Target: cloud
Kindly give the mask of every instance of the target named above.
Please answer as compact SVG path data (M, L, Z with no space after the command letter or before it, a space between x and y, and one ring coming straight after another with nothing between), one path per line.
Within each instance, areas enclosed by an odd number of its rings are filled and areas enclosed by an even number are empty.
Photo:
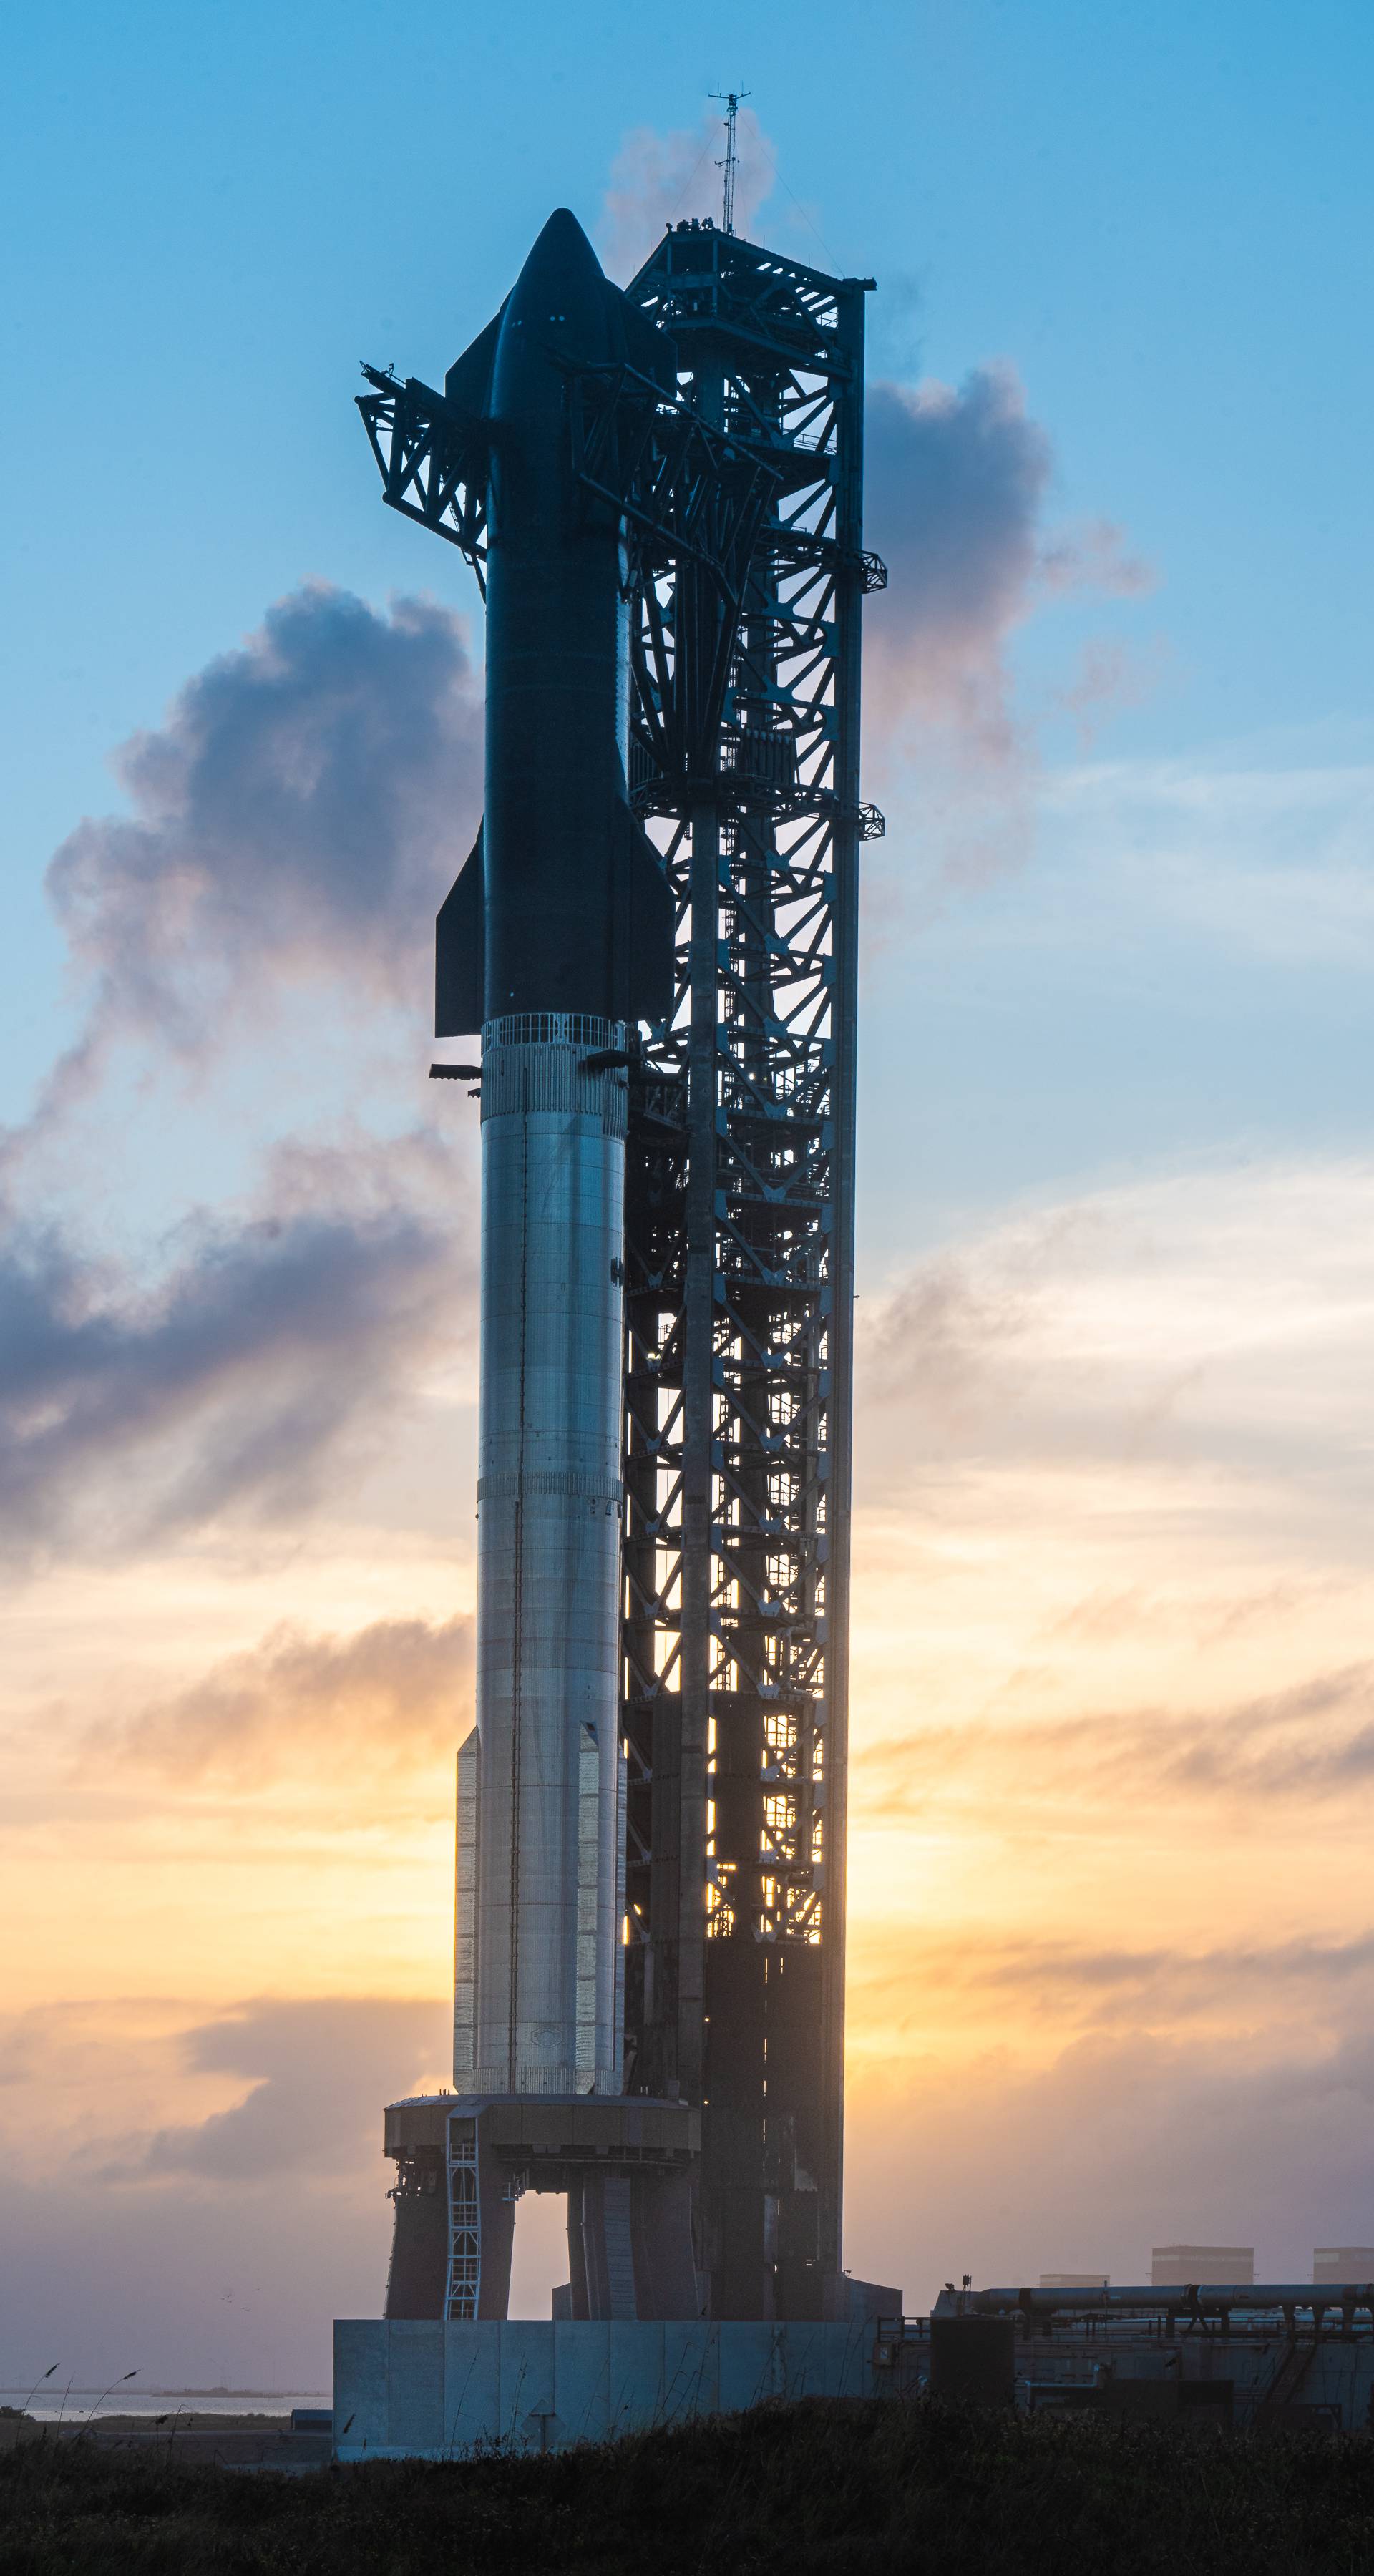
M1024 1936L1010 1928L971 1925L945 1936L903 1938L900 1967L872 1941L850 1965L852 2044L848 2093L846 2258L859 2273L904 2283L908 2307L924 2307L941 2282L968 2269L979 2282L1034 2280L1042 2268L1103 2268L1118 2282L1148 2280L1151 2245L1172 2241L1254 2242L1259 2279L1308 2279L1314 2242L1374 2242L1367 2136L1374 2085L1374 1932L1252 1941L1240 1933L1190 1946L1150 1934L1114 1946L1077 1932Z
M1251 1928L1259 1895L1271 1926L1343 1937L1364 1915L1363 1798L1374 1770L1374 1590L1368 1566L1371 1454L1363 1392L1374 1303L1374 1175L1359 1161L1187 1168L1017 1215L923 1262L857 1307L860 1357L856 1452L851 1919L895 1920L894 1944L937 1912L960 1927L990 1908L1039 1927L1072 1917L1123 1948L1167 1918L1173 1938L1206 1939L1223 1919Z
M631 129L623 138L603 201L597 236L606 271L623 282L633 275L651 253L667 222L709 216L718 224L722 219L722 163L725 151L725 122L713 109L706 109L697 128L661 131L645 125ZM735 203L735 229L747 237L774 186L776 154L752 107L741 105L737 122L738 168Z
M187 1057L213 1049L241 1014L259 1015L275 993L324 975L346 983L351 1011L385 1000L428 1008L433 915L471 841L481 806L481 708L462 626L437 603L401 598L384 617L350 594L316 583L278 603L240 649L217 658L180 690L160 728L134 736L113 764L132 813L81 822L51 860L47 888L92 1001L85 1038L58 1081L68 1088L89 1071L104 1039L133 1032Z
M856 1758L851 1803L854 1813L883 1819L930 1817L934 1806L996 1798L1003 1816L1041 1806L1078 1813L1100 1805L1119 1816L1123 1799L1177 1805L1207 1797L1285 1802L1343 1797L1374 1779L1374 1664L1365 1661L1333 1671L1316 1673L1263 1696L1188 1710L1164 1704L1125 1709L1094 1708L1045 1723L1023 1715L928 1728L869 1743ZM1121 1635L1158 1617L1158 1606L1139 1600L1124 1613Z
M1072 595L1087 591L1109 596L1129 597L1147 594L1154 586L1154 573L1142 558L1126 554L1123 530L1113 522L1100 516L1055 532L1041 547L1036 567L1038 579L1049 593Z
M1374 1316L1374 1170L1358 1160L1252 1163L1166 1173L1020 1214L928 1259L865 1300L858 1348L868 1456L881 1455L890 1430L910 1453L912 1421L927 1455L1005 1462L1218 1465L1258 1483L1302 1465L1310 1505L1332 1481L1367 1484L1368 1452L1362 1421L1349 1402Z
M415 1618L385 1618L343 1638L304 1635L288 1625L277 1628L250 1651L224 1659L193 1685L145 1711L111 1740L105 1726L88 1740L87 1757L96 1746L119 1762L143 1762L175 1780L221 1777L258 1783L290 1771L361 1757L373 1772L425 1758L456 1742L469 1726L473 1668L473 1621L461 1616L434 1624Z
M1374 1930L1336 1941L1299 1936L1277 1943L1230 1941L1191 1949L1175 1944L1096 1946L1081 1937L1028 1935L962 1926L957 1936L907 1934L899 1976L883 1964L858 1971L851 1980L861 2019L871 2027L880 2009L894 2040L928 2026L928 1996L959 1992L970 2019L989 2011L1002 2021L1011 1997L1018 2014L1044 2012L1060 2024L1068 2018L1088 2030L1119 2029L1123 2022L1180 2033L1187 2022L1224 2016L1237 2028L1252 2023L1259 2004L1271 2029L1296 2014L1317 2013L1327 2034L1374 1995Z
M868 389L865 442L866 534L889 566L890 588L870 605L866 627L866 692L871 710L887 730L914 716L955 726L973 748L1004 762L1017 748L1003 655L1008 632L1028 613L1039 557L1037 525L1053 472L1049 437L1028 415L1015 370L994 363L974 370L959 391L932 380L912 390L879 382Z
M393 2169L382 2156L382 2104L420 2085L441 2082L450 2044L448 2006L442 1997L381 1998L366 1987L359 1995L262 1998L225 2005L101 1993L98 2000L53 2004L0 2024L0 2061L11 2060L17 2080L0 2092L0 2138L8 2178L0 2225L6 2296L0 2322L0 2379L25 2390L50 2362L61 2363L59 2383L96 2390L135 2365L144 2391L217 2384L260 2390L328 2390L331 2319L380 2313L386 2278Z
M260 1205L241 1216L201 1213L179 1228L161 1275L151 1284L83 1254L55 1224L16 1222L0 1262L0 1532L19 1549L57 1540L112 1546L234 1512L276 1517L309 1504L341 1446L410 1402L423 1369L463 1332L471 1249L440 1216L442 1151L429 1136L330 1149L284 1148L275 1159Z
M1046 593L1136 594L1150 583L1145 567L1125 555L1120 531L1102 519L1046 537L1040 525L1055 468L1049 435L1028 414L1019 376L1007 361L974 368L959 390L931 378L912 389L879 381L868 388L865 443L866 533L889 567L890 588L870 603L866 628L866 694L881 726L892 731L912 718L955 728L972 754L1006 763L1021 747L1009 700L1007 641Z
M920 755L928 828L950 864L972 874L1020 849L1033 757L1030 733L1014 708L1009 649L1014 634L1048 597L1086 594L1128 596L1149 586L1147 569L1126 554L1120 530L1102 518L1047 534L1042 524L1055 470L1051 441L1028 413L1019 377L1009 362L993 361L973 369L958 389L931 378L913 387L878 381L868 388L865 437L866 537L889 567L889 588L869 602L865 627L865 704L869 742L880 761ZM1105 646L1081 669L1074 704L1080 714L1127 685L1124 664L1107 662Z
M443 2012L432 2004L350 1997L257 2002L189 2031L181 2045L189 2072L247 2078L251 2088L242 2103L203 2120L157 2129L135 2153L125 2152L101 2168L102 2180L128 2182L184 2174L212 2184L271 2184L284 2174L347 2175L379 2144L380 2112L385 2100L401 2097L445 2060L448 2036Z
M47 883L89 1003L83 1034L50 1078L34 1119L7 1139L12 1192L0 1265L0 1544L39 1552L52 1544L121 1548L230 1513L277 1519L314 1501L326 1463L410 1401L424 1368L465 1330L470 1246L452 1223L452 1159L425 1127L385 1141L336 1123L330 1145L278 1144L259 1185L237 1204L193 1210L136 1264L90 1248L99 1187L84 1188L79 1218L43 1192L43 1153L71 1109L89 1111L87 1158L116 1111L111 1046L134 1038L151 1066L211 1065L232 1036L250 1034L262 1060L262 1023L306 984L357 1032L394 1006L429 1015L433 914L468 846L480 806L481 708L461 626L437 604L399 599L385 616L343 592L312 584L276 605L241 649L216 659L182 688L159 729L135 736L115 762L132 811L82 823L52 859ZM221 1138L207 1118L202 1162L213 1173ZM222 1117L231 1154L237 1103Z
M1149 655L1140 655L1119 638L1096 635L1081 646L1073 676L1053 690L1053 704L1073 719L1080 753L1090 752L1108 716L1120 709L1142 703L1153 691L1165 660L1157 646Z
M1011 1266L942 1249L867 1303L872 1310L861 1326L862 1388L871 1400L917 1404L945 1441L961 1436L985 1406L1000 1365L1023 1354L1032 1319L1036 1265L1033 1257Z
M1097 2034L1063 2050L1047 2068L1029 2070L992 2055L953 2071L934 2063L862 2071L850 2088L846 2134L846 2258L858 2272L903 2283L908 2308L926 2308L942 2282L969 2270L978 2284L1034 2282L1042 2269L1103 2269L1119 2284L1148 2281L1152 2246L1181 2241L1254 2243L1258 2280L1310 2280L1313 2244L1374 2241L1367 2141L1374 2082L1374 2052L1358 2022L1368 1994L1352 1999L1349 2021L1302 2039L1291 2034L1222 2046L1208 2033L1180 2040L1130 2028Z
M1292 974L1313 971L1346 979L1368 976L1374 957L1374 878L1368 862L1374 823L1374 768L1368 763L1277 765L1267 745L1251 767L1237 767L1234 752L1210 762L1104 761L1059 771L1045 783L1043 798L1060 867L1072 873L1074 914L1081 928L1119 938L1124 894L1132 939L1139 946L1164 931L1182 934L1191 959L1214 952ZM1081 716L1092 714L1092 675L1085 673L1086 695L1080 699L1072 685L1059 702ZM1114 864L1103 868L1104 849L1115 852Z

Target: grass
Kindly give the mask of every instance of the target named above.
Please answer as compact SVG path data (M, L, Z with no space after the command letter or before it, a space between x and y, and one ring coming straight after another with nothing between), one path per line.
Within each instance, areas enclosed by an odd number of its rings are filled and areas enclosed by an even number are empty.
M854 2402L767 2406L750 2414L544 2459L492 2456L456 2464L382 2463L286 2478L180 2465L157 2452L107 2450L89 2442L30 2442L0 2462L0 2571L9 2576L340 2576L853 2576L1031 2576L1031 2571L1110 2576L1303 2576L1308 2569L1374 2576L1374 2441L1306 2434L1264 2439L953 2411L935 2404Z

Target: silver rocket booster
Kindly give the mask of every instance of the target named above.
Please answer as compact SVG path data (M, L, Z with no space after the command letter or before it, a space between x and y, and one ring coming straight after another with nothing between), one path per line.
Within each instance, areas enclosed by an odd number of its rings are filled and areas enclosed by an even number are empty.
M629 810L625 768L629 691L619 521L602 499L589 506L572 470L566 394L572 367L665 362L665 345L607 280L572 216L552 217L496 320L448 374L445 397L489 429L486 811L478 843L438 918L438 1033L482 1033L482 1239L477 1726L460 1753L454 2079L462 2094L617 2094L622 2086L623 1795L618 1730L623 1209L627 1031L666 1009L671 989L672 908L657 856Z
M622 1791L617 1722L619 1644L621 1292L626 1085L623 1070L583 1071L587 1054L623 1049L624 1028L589 1015L530 1013L492 1020L484 1030L477 1727L460 1757L460 1800L475 1803L470 1840L459 1843L459 1931L455 1986L455 2081L462 2091L531 2094L621 2090Z

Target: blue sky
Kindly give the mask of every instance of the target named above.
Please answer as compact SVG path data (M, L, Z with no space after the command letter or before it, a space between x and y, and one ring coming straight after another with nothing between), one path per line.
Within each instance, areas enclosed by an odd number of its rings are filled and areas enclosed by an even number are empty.
M865 6L789 12L705 8L681 28L624 7L463 17L419 3L396 40L373 12L347 6L183 10L135 4L122 12L64 6L30 15L12 39L8 473L16 557L5 688L13 722L2 927L22 988L0 1050L1 1099L19 1109L51 1036L63 952L40 898L42 864L78 814L112 804L107 754L302 577L325 577L374 598L423 584L469 608L464 568L404 540L378 509L350 400L363 352L433 375L492 308L553 197L594 218L622 136L635 125L692 126L722 80L750 86L780 170L760 228L825 263L876 273L874 368L955 381L990 356L1009 356L1055 449L1055 511L1113 518L1157 578L1148 603L1052 609L1012 645L1028 704L1041 703L1080 635L1125 630L1147 681L1112 717L1112 756L1217 755L1245 768L1361 759L1369 746L1368 311L1374 211L1367 142L1374 29L1359 6L1209 6ZM1068 727L1051 712L1041 733L1052 756L1071 753Z
M1172 685L1125 729L1124 742L1167 747L1366 715L1368 311L1374 207L1367 145L1374 29L1359 5L1042 5L860 6L789 10L785 45L773 11L705 6L679 28L627 7L462 14L417 2L398 36L372 11L346 5L187 9L134 3L121 11L55 5L12 31L7 161L11 484L23 497L14 691L32 775L22 805L25 832L61 831L73 800L98 794L100 754L302 573L323 573L374 594L397 579L396 533L368 508L348 399L361 352L433 369L497 300L552 197L593 216L622 133L634 124L690 125L723 79L747 80L790 188L842 266L877 273L876 356L955 378L991 352L1012 353L1055 440L1065 506L1110 509L1161 571L1175 668ZM780 188L768 220L823 251Z
M862 0L846 9L408 11L394 25L346 0L102 8L57 3L8 31L5 753L0 1048L0 1526L7 1615L0 1945L16 1964L0 2056L33 2263L0 2376L54 2320L98 2385L116 2367L145 2244L212 2244L218 2289L165 2265L139 2325L162 2377L319 2379L330 2313L376 2303L385 2251L376 2101L437 2074L449 1934L451 1761L470 1676L474 1155L467 1109L426 1084L429 920L474 822L482 635L461 561L384 511L352 400L362 355L434 378L487 320L555 202L597 231L654 155L685 171L684 212L713 202L707 92L742 82L775 160L745 164L755 233L818 264L872 275L872 532L900 575L870 611L868 788L890 820L868 860L864 945L854 1699L850 2261L921 2299L950 2273L1139 2267L1154 2238L1257 2240L1272 2277L1300 2277L1313 2242L1368 2241L1374 1939L1367 1899L1374 1600L1369 1564L1374 1221L1368 1129L1374 813L1369 451L1373 20L1356 2ZM152 738L123 794L110 761L140 731ZM272 2314L240 2330L231 2280Z

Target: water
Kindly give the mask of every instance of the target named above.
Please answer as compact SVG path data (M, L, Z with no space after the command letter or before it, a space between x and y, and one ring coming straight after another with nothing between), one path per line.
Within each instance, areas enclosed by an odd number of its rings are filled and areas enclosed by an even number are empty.
M66 2389L60 2379L46 2382L30 2396L28 2388L0 2388L0 2405L26 2409L33 2420L79 2423L108 2416L148 2419L167 2417L166 2431L170 2432L174 2416L288 2416L293 2407L328 2407L332 2401L328 2393L297 2391L136 2392L132 2384L109 2391Z

